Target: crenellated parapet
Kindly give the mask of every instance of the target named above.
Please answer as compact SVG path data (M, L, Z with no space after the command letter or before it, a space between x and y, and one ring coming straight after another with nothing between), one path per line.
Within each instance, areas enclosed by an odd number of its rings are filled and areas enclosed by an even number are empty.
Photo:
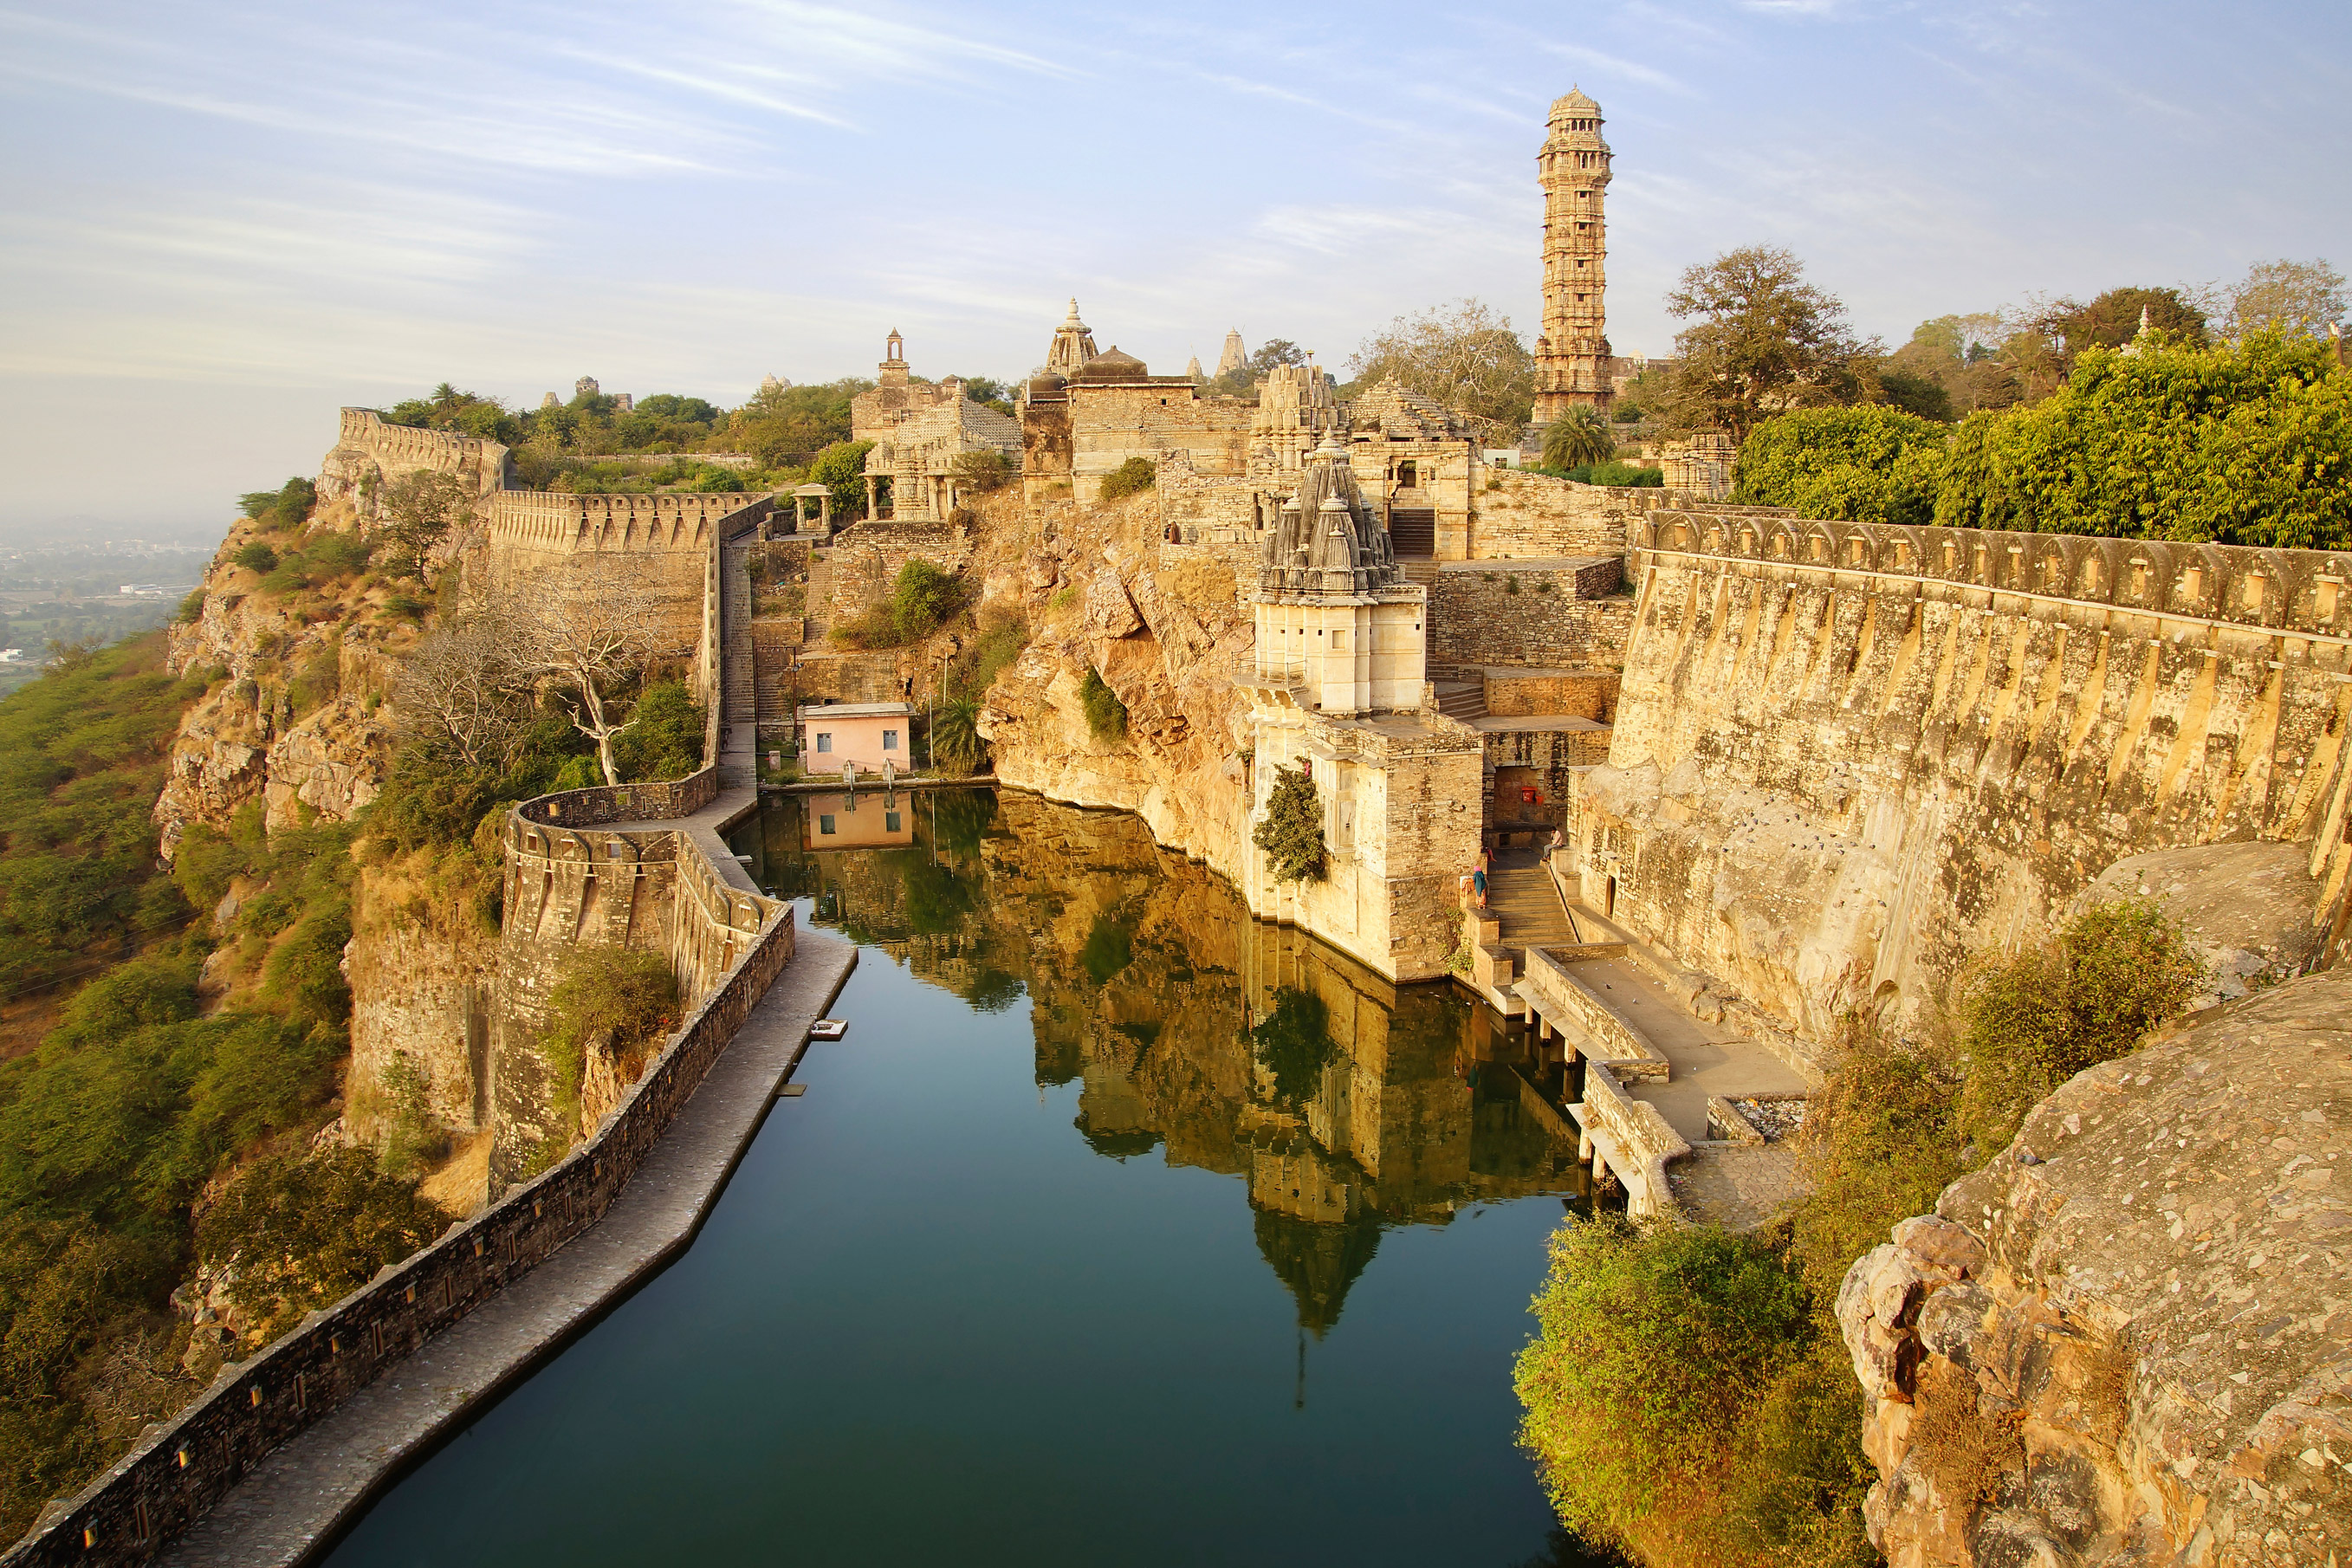
M2224 844L2272 843L2305 851L2276 895L2323 946L2342 942L2352 910L2352 606L2345 603L2352 552L1822 521L1748 508L1653 510L1631 532L1637 593L1607 763L1578 777L1567 860L1585 901L1759 1011L1748 1024L1822 1040L1856 1007L1893 1019L1927 1006L1970 962L2048 932L2099 875L2128 858Z
M375 409L346 407L340 411L338 443L320 466L320 491L322 501L372 498L380 484L419 470L444 473L462 480L478 501L500 492L510 479L509 448L498 442L449 431L402 426L386 422Z
M2343 590L2352 576L2352 553L2131 539L1800 519L1757 510L1730 509L1702 511L1653 511L1638 530L1634 547L1645 552L1737 558L1805 573L1938 583L2234 626L2263 631L2352 639L2352 600Z
M749 519L764 518L772 509L772 497L735 492L667 492L631 494L577 494L566 492L505 490L492 499L488 536L493 552L581 553L593 552L691 553L708 551L721 531L732 532Z

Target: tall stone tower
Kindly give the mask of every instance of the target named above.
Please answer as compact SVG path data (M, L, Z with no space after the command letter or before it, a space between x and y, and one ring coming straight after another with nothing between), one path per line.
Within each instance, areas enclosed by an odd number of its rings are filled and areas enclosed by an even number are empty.
M1610 151L1602 137L1601 106L1578 89L1550 106L1548 135L1538 155L1539 183L1545 194L1544 263L1542 333L1538 342L1535 420L1547 423L1576 405L1607 409L1613 396L1609 367L1612 352L1605 332L1605 192L1611 177Z

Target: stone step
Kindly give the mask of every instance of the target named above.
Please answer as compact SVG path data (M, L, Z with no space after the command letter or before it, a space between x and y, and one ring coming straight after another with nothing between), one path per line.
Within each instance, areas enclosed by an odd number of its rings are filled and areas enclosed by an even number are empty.
M1433 683L1439 711L1449 717L1465 721L1484 716L1487 711L1484 683L1439 681Z

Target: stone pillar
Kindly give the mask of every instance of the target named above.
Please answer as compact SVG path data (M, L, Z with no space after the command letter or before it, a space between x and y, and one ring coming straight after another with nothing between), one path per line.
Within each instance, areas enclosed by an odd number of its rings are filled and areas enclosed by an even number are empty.
M952 513L956 504L956 489L954 479L950 477L944 480L945 487L946 507L944 515Z
M793 499L795 516L795 533L803 531L803 526L805 521L805 498L794 494Z
M830 494L829 489L826 493L820 498L820 520L823 531L829 539L831 530Z
M877 517L877 486L876 479L870 475L865 478L866 501L866 519L870 521Z

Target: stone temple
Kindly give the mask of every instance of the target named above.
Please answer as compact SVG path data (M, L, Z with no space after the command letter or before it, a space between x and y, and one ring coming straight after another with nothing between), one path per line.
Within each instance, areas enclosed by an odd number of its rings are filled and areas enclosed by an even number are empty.
M1546 424L1574 406L1607 409L1612 398L1612 350L1605 330L1605 194L1611 176L1611 152L1601 134L1602 116L1597 101L1574 89L1550 106L1548 136L1538 154L1538 177L1545 194L1542 330L1536 347L1538 384L1535 420Z

